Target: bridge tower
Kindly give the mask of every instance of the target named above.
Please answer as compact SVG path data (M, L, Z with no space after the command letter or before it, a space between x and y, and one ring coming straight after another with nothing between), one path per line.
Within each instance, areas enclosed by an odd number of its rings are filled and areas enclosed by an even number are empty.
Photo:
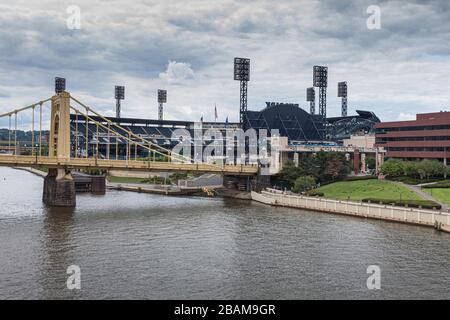
M70 160L70 152L71 148L70 141L70 94L65 91L65 80L63 87L57 80L62 78L56 78L56 95L51 98L51 118L50 129L49 152L49 157L56 157L60 163ZM48 175L44 178L43 195L43 201L46 205L53 206L73 207L76 203L75 184L71 174L69 170L62 168L48 168Z
M52 97L51 104L51 121L49 147L49 156L65 160L70 160L70 94L64 91Z

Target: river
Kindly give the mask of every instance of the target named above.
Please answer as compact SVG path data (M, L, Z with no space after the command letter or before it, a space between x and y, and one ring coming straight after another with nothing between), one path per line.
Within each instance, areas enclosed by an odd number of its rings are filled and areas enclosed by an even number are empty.
M77 194L77 208L46 208L41 201L43 179L28 172L0 167L0 299L139 299L331 299L450 298L450 235L430 228L269 206L245 201L211 198L170 197L119 191L109 191L103 196ZM67 267L75 264L81 269L81 290L70 290L66 288ZM380 267L380 290L369 290L366 284L367 269L371 264Z

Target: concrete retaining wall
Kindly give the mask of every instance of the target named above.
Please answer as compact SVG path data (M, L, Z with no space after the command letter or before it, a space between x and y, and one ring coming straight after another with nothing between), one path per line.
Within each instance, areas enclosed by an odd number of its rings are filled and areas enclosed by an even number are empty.
M421 225L437 227L446 231L450 225L450 214L441 211L402 207L346 201L342 201L315 197L311 197L296 195L287 195L280 191L272 189L268 189L260 193L252 192L252 200L267 204L327 212L350 215L354 216L379 219Z

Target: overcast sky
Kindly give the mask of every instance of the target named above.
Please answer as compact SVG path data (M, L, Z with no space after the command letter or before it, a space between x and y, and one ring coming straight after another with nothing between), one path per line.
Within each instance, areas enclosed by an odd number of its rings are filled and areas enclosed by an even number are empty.
M340 114L340 101L337 97L337 81L348 81L349 90L349 113L354 114L356 109L372 110L383 120L411 119L417 113L450 110L450 9L448 0L414 1L339 0L239 1L235 0L135 1L110 0L106 1L0 0L0 113L51 96L53 89L53 77L58 76L67 78L67 91L106 115L114 115L114 85L124 85L126 89L122 110L123 117L157 118L156 90L160 88L168 89L168 102L165 108L165 119L198 120L203 114L205 121L214 120L214 104L217 104L219 120L238 121L239 83L233 80L233 57L238 56L251 58L251 80L249 84L249 110L259 110L269 101L298 103L308 111L305 95L306 88L312 85L312 65L329 66L328 115L335 116ZM370 30L365 23L370 15L366 10L372 4L381 8L381 29ZM81 8L81 29L68 29L67 20L72 15L66 11L71 4Z

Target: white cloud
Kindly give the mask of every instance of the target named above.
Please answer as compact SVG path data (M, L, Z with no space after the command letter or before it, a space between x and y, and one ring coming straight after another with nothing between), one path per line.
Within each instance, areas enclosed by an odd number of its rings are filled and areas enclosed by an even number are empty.
M194 79L194 72L191 67L192 66L188 63L172 61L169 61L165 72L159 74L160 79L164 80L171 84L178 84L182 83L186 80Z
M415 114L409 113L405 113L401 112L398 116L396 120L399 121L415 120L416 118Z
M328 114L332 116L340 114L340 102L336 95L337 81L349 82L349 114L358 109L372 110L383 120L396 120L401 114L438 111L449 105L450 91L443 90L450 82L450 75L447 71L450 60L450 2L446 0L423 1L410 0L406 6L402 0L293 1L289 0L262 0L254 1L232 0L214 1L190 0L188 7L185 1L139 0L130 5L124 0L101 1L77 0L75 4L81 8L82 30L68 30L66 26L67 6L75 3L68 1L44 0L36 2L26 0L0 1L0 113L14 107L23 106L52 95L54 76L66 76L68 90L102 113L114 113L114 84L126 85L126 96L122 112L124 116L157 117L156 90L163 87L169 91L165 114L166 119L199 119L202 114L213 119L214 102L220 115L237 122L239 106L239 84L233 80L233 57L240 56L251 58L251 79L248 93L250 110L263 109L265 101L295 102L306 108L305 89L312 84L312 65L323 64L329 66ZM379 3L382 11L382 30L371 31L366 28L366 6Z

